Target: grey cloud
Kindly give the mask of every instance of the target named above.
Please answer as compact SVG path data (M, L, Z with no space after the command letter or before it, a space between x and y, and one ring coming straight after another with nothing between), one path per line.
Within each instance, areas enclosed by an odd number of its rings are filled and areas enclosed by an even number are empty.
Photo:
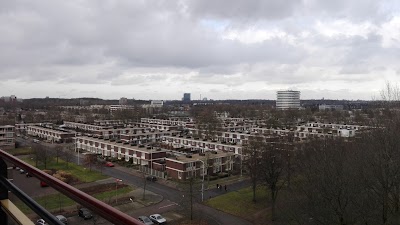
M176 82L183 85L182 89L204 83L206 90L213 90L217 84L226 87L235 87L251 82L262 82L266 85L289 85L309 83L322 80L350 82L371 79L372 74L384 71L399 71L398 60L400 53L397 48L383 48L381 37L377 34L371 34L366 38L355 36L323 37L310 27L318 20L329 21L338 18L360 21L372 21L377 27L385 17L385 13L394 9L384 9L380 1L344 1L303 1L297 0L267 1L243 0L221 1L164 1L160 0L138 1L123 0L115 1L62 1L46 0L30 1L0 1L0 76L4 81L13 80L32 82L51 81L59 85L78 84L87 87L106 84L110 86L151 85L155 82L171 83ZM232 29L245 30L249 28L280 29L295 40L291 42L278 36L269 38L253 44L246 44L236 40L222 39L222 33ZM303 31L311 32L310 36L300 37ZM210 22L207 26L201 23L206 20Z
M262 19L281 19L290 16L293 12L302 2L301 0L281 0L277 1L273 0L225 0L203 1L191 0L186 2L188 11L192 14L201 18L206 17L211 17L225 19L229 19L247 21Z

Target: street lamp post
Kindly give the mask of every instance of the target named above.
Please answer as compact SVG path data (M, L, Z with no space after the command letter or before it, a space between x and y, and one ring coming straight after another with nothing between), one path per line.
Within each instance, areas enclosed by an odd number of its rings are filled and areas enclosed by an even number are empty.
M76 134L77 134L75 131L75 134L74 143L75 141L74 146L74 150L76 153L77 149L77 140L76 136L77 138ZM78 161L77 159L78 165L80 165L80 156L79 147L78 149Z
M201 189L202 193L201 191L202 198L202 201L204 201L204 181L205 169L205 165L204 161L199 160L199 163L200 161L203 165L203 169L202 180L202 191Z
M152 176L153 171L152 173L152 159L153 147L151 147L150 152L150 158L151 156L150 164L150 173Z
M116 187L115 191L116 205L117 203L117 189L118 185L117 187L118 183L118 182L122 182L122 180L120 179L116 179Z

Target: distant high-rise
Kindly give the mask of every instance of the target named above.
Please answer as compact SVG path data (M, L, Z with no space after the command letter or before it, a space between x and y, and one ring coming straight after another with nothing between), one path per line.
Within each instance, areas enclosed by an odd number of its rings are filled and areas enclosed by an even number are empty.
M296 91L288 90L286 91L277 91L277 93L276 108L279 109L283 110L286 109L299 109L300 107L300 91Z
M190 102L191 100L191 94L189 93L184 93L182 101L186 102Z
M119 101L119 105L127 105L128 99L124 97L121 97Z

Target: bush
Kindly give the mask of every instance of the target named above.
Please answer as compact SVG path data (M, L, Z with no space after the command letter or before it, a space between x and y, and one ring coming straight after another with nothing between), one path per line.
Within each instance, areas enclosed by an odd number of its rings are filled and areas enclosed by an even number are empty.
M210 176L209 179L211 181L219 179L218 178L218 176Z
M51 175L53 174L53 171L51 170L42 170L43 172L48 174Z
M55 178L59 179L66 183L70 183L73 179L73 178L72 174L61 170L60 170L56 172L57 173L52 176L57 177Z
M229 176L229 174L227 173L221 173L217 176L220 178L224 178Z
M56 173L57 174L53 174L53 178L54 177L66 183L66 178L62 177L61 175Z

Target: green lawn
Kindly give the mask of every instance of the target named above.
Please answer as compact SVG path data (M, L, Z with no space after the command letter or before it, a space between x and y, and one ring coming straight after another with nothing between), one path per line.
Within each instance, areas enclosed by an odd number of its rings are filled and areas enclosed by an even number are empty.
M245 188L238 191L228 192L228 193L208 200L206 203L209 206L231 214L236 215L240 217L251 219L254 213L266 208L269 201L269 197L268 192L264 187L257 188L256 195L257 203L253 203L252 198L253 195L251 187Z
M20 155L28 155L33 153L32 149L29 147L25 147L23 148L18 148L7 150L5 151L8 153L15 156Z
M77 203L69 198L62 194L51 194L53 195L41 196L43 197L34 198L35 201L45 208L50 211L65 207L71 206ZM97 199L102 201L106 201L110 198L115 197L116 193L116 190L111 190L113 191L109 191L96 194L92 195ZM19 201L18 201L16 205L23 213L27 214L32 213L31 209L23 203ZM117 190L117 196L118 195L120 195L128 193L132 191L133 190L132 188L128 186L128 187L121 188Z
M54 159L47 163L47 169L62 170L71 173L74 177L83 182L91 182L107 178L109 176L104 175L99 172L93 170L91 171L87 168L82 167L70 162L68 164L64 161L60 159L57 161L59 161L57 164L56 159ZM31 165L35 166L35 162L34 160L29 158L22 159ZM40 169L45 169L43 164L41 164L37 166Z

